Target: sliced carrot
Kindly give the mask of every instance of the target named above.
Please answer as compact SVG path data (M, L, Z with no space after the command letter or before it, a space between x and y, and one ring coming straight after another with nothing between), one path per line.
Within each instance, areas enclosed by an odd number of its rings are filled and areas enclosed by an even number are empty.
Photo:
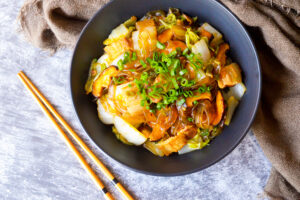
M196 101L200 100L207 99L211 101L212 100L212 96L210 92L206 92L202 93L196 92L194 96L186 98L186 103L188 107L192 107L193 106L193 102Z
M226 63L226 53L229 49L229 45L226 43L224 43L220 45L219 48L216 58L220 63L221 67L225 65Z
M182 49L180 50L182 51L186 49L187 47L185 43L181 41L177 40L174 41L170 40L167 43L166 48L160 52L162 52L168 54L177 49L178 48Z
M203 37L207 37L209 41L212 37L212 34L204 29L201 29L200 31L200 35Z
M164 43L172 39L173 33L171 29L168 29L162 32L162 33L158 35L158 40L159 42Z
M218 90L216 97L216 116L212 123L213 126L214 124L214 126L220 123L221 120L224 112L224 100L221 92L219 91Z

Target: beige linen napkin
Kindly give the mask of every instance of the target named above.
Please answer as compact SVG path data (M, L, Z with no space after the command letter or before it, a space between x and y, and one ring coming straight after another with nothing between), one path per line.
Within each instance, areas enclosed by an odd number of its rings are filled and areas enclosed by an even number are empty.
M252 129L265 154L273 165L272 171L265 189L266 193L273 199L300 199L300 95L300 0L221 0L247 27L252 37L257 48L261 63L263 77L262 94L261 102L256 119L253 125ZM109 0L28 0L21 9L19 19L22 31L30 42L40 48L54 51L62 47L73 47L77 41L80 31L91 16Z

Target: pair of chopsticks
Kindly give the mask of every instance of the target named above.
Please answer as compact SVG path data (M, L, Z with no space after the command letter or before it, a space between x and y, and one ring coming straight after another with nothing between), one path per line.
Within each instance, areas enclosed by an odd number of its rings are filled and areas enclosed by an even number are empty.
M102 192L106 200L112 200L114 199L108 191L102 182L90 166L85 159L80 153L64 131L63 130L58 123L59 122L63 127L72 137L79 145L84 151L94 162L104 174L114 185L123 196L124 198L129 200L133 200L133 198L126 190L121 184L112 174L106 167L96 156L76 133L60 115L49 102L22 71L18 72L18 76L25 86L33 96L45 114L51 121L61 136L62 136L66 143L80 162L83 167L88 173L95 183L99 188Z

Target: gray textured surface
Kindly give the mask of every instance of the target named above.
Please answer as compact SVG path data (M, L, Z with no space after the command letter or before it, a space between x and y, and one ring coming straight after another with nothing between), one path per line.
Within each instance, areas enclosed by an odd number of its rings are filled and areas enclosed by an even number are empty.
M262 199L261 194L266 183L270 169L270 164L266 159L252 133L248 134L242 142L230 155L210 168L194 174L178 177L156 177L140 174L127 169L106 156L98 150L93 142L89 140L76 118L71 103L68 84L69 66L72 52L68 50L61 51L51 57L48 52L43 52L29 45L16 31L17 27L16 22L17 13L23 2L16 0L0 0L0 125L0 199L14 200L29 200L68 199L73 200L84 199L89 200L102 198L101 194L87 175L48 120L42 113L37 105L18 79L16 75L22 68L58 110L75 129L101 159L137 199L175 200L180 199L220 199L224 200L255 199ZM105 179L100 172L99 175L116 198L120 199L119 195Z

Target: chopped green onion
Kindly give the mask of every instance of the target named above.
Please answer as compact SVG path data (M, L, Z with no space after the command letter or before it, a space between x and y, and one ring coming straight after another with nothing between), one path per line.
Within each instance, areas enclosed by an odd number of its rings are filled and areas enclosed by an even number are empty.
M193 118L189 117L190 118L187 118L189 122L193 122Z
M185 55L183 56L187 55L187 54L189 50L187 47L185 50L184 48L184 52L183 50L182 55Z
M177 83L175 78L172 78L172 82L176 90L177 89L179 88L179 87Z
M184 104L185 103L185 99L184 98L180 99L178 102L177 100L177 105L180 106Z
M150 109L151 114L152 113L155 113L155 109Z
M152 60L152 59L148 57L146 60L148 64L151 64Z
M156 108L159 110L163 107L161 103L157 103Z
M140 64L145 68L146 68L146 63L142 60L140 60Z
M177 47L176 50L178 54L181 54L181 47Z
M115 84L117 85L123 83L124 82L123 78L125 77L117 77L119 78L113 77L112 79Z
M180 68L180 60L178 59L177 58L174 62L174 67L176 70L179 66Z
M177 51L175 50L173 51L167 55L169 56L167 57L175 57L177 55Z
M158 61L159 57L158 52L154 52L153 55L153 59L154 61Z
M172 89L169 91L170 96L175 96L176 94L176 90Z
M173 68L170 72L171 76L175 76L175 69Z
M165 49L166 46L162 43L158 41L157 42L156 47L160 49Z
M134 61L138 58L137 57L136 52L132 52L131 60Z
M209 130L206 129L206 130L201 131L200 135L201 133L201 136L208 136L209 134Z
M181 76L185 74L186 72L187 74L187 69L182 69L184 70L179 71L179 75L181 75Z
M117 63L119 70L123 71L122 70L124 69L124 65L122 59L120 59Z
M123 64L125 64L130 61L130 56L129 52L125 52L124 55Z
M187 86L188 84L188 80L184 78L183 78L180 83L181 83L182 86Z
M190 53L192 54L186 55L187 59L192 60L194 57L194 53Z

